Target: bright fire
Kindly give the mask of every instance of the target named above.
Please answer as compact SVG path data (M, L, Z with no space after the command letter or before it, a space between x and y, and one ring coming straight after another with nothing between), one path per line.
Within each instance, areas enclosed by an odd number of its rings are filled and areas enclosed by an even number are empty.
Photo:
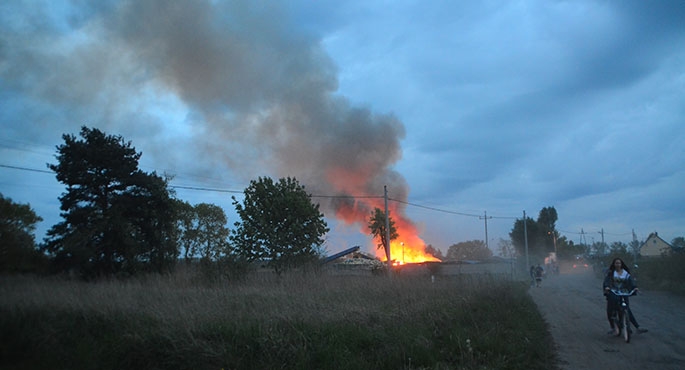
M396 220L396 226L399 237L391 242L391 258L396 265L402 265L407 263L440 262L439 259L429 254L425 253L425 243L417 234L416 228L411 224L406 224L402 225ZM380 240L374 240L374 247L377 258L387 262L384 249L375 249ZM392 211L390 211L391 219L394 220Z
M404 214L404 209L401 203L390 201L388 205L390 217L395 223L398 236L395 240L391 241L390 255L396 266L407 263L440 262L439 259L425 252L426 243L418 236L418 231L415 225ZM367 198L358 197L338 202L335 206L337 218L349 223L357 223L362 225L361 233L369 234L368 224L374 208L385 210L384 199L371 197ZM360 176L339 169L330 171L331 178L340 179L346 179L344 184L337 182L340 191L349 194L366 194L361 191L364 175ZM387 261L384 249L376 247L381 241L374 239L372 249L380 260Z

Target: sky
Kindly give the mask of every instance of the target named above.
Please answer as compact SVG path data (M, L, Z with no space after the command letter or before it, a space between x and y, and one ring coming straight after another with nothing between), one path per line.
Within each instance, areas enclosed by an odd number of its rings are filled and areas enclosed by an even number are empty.
M65 134L77 135L82 125L122 137L141 153L141 170L174 176L171 184L180 200L217 204L226 210L230 225L237 221L231 197L240 200L242 191L257 177L295 177L320 205L330 229L324 247L331 254L356 245L375 250L365 220L375 207L383 208L386 187L391 216L423 242L446 252L449 245L470 240L486 240L496 254L500 239L507 239L516 219L526 216L536 219L542 207L556 207L558 232L574 242L630 242L655 232L667 242L685 234L685 2L612 0L451 2L445 1L100 1L4 1L0 5L0 193L18 203L29 204L43 220L36 230L38 240L60 219L58 198L66 189L48 169Z

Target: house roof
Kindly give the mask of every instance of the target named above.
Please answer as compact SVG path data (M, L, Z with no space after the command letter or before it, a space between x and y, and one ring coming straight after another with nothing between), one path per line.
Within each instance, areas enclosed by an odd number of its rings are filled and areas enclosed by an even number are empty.
M654 239L660 240L660 241L666 245L672 250L674 249L672 245L661 238L659 237L657 232L656 231L652 233L651 233L645 241L640 247L640 249L641 249L648 244L648 242Z

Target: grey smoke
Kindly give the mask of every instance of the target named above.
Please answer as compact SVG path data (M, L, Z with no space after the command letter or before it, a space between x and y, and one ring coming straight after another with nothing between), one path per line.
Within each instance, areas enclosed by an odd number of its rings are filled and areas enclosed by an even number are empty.
M294 176L312 192L331 195L381 195L385 184L396 198L407 197L406 181L391 166L401 158L400 140L404 137L404 125L391 114L373 112L369 107L353 107L346 98L337 94L336 67L323 48L320 40L295 22L287 7L279 2L228 1L121 1L98 6L65 8L62 19L44 20L47 26L37 28L20 22L2 26L0 77L12 88L22 90L42 104L27 114L31 128L39 134L63 119L75 134L82 124L99 127L111 133L121 134L161 162L192 163L207 172L231 171L246 180L265 175L277 177ZM189 112L184 119L187 133L178 137L169 134L168 122L148 110L144 102L148 99L178 100ZM39 8L26 7L22 18L27 22L42 14ZM18 130L27 122L22 122L12 129ZM61 111L67 112L65 117L56 116ZM50 140L63 133L52 133Z

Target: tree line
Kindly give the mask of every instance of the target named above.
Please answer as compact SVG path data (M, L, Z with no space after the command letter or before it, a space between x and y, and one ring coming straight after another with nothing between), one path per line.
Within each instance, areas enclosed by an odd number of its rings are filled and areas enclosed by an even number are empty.
M322 253L323 237L329 230L318 205L311 202L311 197L295 178L283 178L276 181L264 176L252 181L244 191L244 202L232 198L240 219L231 231L226 227L227 218L220 206L204 203L193 205L178 199L169 185L170 177L142 171L139 167L140 153L120 136L109 135L97 129L83 126L78 136L63 134L64 143L57 146L57 164L47 164L67 190L59 196L61 221L49 229L43 242L36 245L33 234L36 223L43 220L27 205L18 204L0 194L0 238L2 242L0 272L33 272L72 273L87 279L116 275L132 275L145 272L169 272L181 261L226 262L238 266L246 266L257 260L264 261L277 272L316 261Z
M16 203L0 194L0 273L31 272L73 273L87 279L116 275L133 275L146 272L164 273L173 270L179 261L187 263L197 260L206 264L220 262L236 271L244 271L256 261L261 261L278 273L317 262L323 255L324 237L329 230L318 204L312 203L311 196L295 178L282 178L275 181L267 176L252 180L245 190L242 203L232 196L232 203L239 217L230 230L226 225L228 221L223 209L213 204L202 203L194 205L176 198L175 193L169 186L170 177L142 171L139 167L140 153L124 138L83 126L78 136L63 134L64 143L57 146L56 164L47 164L67 190L59 196L61 221L49 229L43 242L36 244L34 237L35 225L42 220L28 205ZM560 258L585 253L589 246L574 243L556 231L557 213L554 207L544 207L536 220L529 218L516 220L510 233L510 240L499 240L501 254L511 257L524 255L526 236L530 255L540 257L556 251ZM450 245L445 255L431 244L425 247L426 252L438 258L451 260L486 259L492 257L492 252L483 241L474 240ZM386 232L386 214L376 207L369 216L369 232L388 255L388 236L392 241L399 236L391 216L387 219L390 232ZM626 252L631 246L615 242L612 246L597 245L596 249Z

